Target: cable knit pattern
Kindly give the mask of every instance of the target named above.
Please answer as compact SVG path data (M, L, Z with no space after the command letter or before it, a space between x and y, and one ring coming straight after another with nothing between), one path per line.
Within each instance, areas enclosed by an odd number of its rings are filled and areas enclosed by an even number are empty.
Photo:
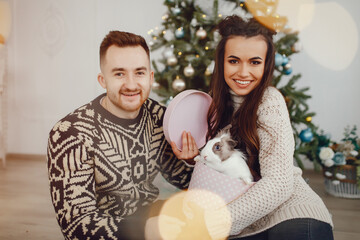
M231 214L232 224L230 235L235 235L241 237L255 234L263 231L285 220L297 218L313 218L333 225L329 212L321 199L308 185L301 176L302 172L300 168L294 166L293 162L294 144L294 138L287 108L283 97L279 91L273 87L269 87L265 92L258 110L258 132L260 143L259 161L262 178L251 188L244 194L236 200L227 206ZM213 225L217 225L216 229L219 229L219 217ZM235 104L243 101L236 98ZM210 227L211 223L206 223ZM224 227L227 221L224 221Z

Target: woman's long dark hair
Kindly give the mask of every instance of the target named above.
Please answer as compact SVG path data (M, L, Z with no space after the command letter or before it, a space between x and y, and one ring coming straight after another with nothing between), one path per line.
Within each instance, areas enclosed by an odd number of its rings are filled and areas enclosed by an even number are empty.
M266 28L254 19L250 19L248 22L239 17L234 15L227 17L219 23L218 28L220 34L222 38L217 47L215 59L215 67L212 78L210 89L210 94L213 100L208 113L208 129L207 139L214 138L218 131L227 125L232 124L231 132L232 138L239 142L237 147L248 153L248 164L256 181L261 178L259 161L258 157L260 144L257 132L258 125L257 120L258 119L257 112L262 97L266 88L271 85L274 68L274 63L275 49L272 38L274 32ZM224 78L224 58L225 46L228 39L235 36L242 36L248 38L258 36L262 36L267 45L267 50L263 77L260 83L255 89L245 96L240 108L234 113L233 103L231 97L228 86Z

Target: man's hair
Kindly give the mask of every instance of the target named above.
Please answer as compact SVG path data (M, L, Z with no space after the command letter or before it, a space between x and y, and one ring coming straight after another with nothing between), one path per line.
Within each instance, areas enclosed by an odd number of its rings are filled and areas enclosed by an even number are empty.
M148 46L145 40L142 36L127 32L117 31L110 31L105 37L102 42L100 46L100 52L99 50L100 60L100 65L104 58L107 51L110 46L114 45L118 47L140 46L144 49L150 59L150 55Z

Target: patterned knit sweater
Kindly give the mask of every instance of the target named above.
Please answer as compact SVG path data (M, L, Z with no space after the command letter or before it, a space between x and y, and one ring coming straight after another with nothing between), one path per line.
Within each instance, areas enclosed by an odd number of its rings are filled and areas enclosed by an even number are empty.
M118 226L128 216L132 215L140 208L151 203L157 198L159 191L152 183L159 171L171 183L180 188L187 188L192 170L174 156L170 146L166 141L163 133L162 124L165 108L149 98L143 105L137 118L131 120L118 118L107 111L99 104L104 94L66 116L55 125L50 133L48 144L48 174L50 182L50 191L58 222L66 239L120 239L122 234Z
M240 237L251 235L261 232L285 220L297 218L313 218L328 223L333 226L331 217L326 207L321 199L308 185L302 178L302 170L293 165L294 139L288 111L283 97L279 91L273 87L269 87L265 92L258 110L258 130L260 145L259 159L262 178L244 194L226 207L231 213L221 217L217 214L224 212L220 210L213 212L206 217L207 225L212 236L223 236L228 234L224 230L231 223L230 235L234 235ZM242 102L242 97L237 96L233 96L234 107L238 107Z

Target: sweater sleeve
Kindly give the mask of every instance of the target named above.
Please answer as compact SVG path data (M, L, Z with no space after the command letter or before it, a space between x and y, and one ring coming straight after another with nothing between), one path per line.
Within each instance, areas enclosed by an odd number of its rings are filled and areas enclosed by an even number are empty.
M183 189L187 188L189 184L193 170L193 167L188 166L184 161L177 159L172 150L170 144L168 144L165 140L164 143L165 145L164 150L160 164L160 170L162 175L167 181L173 185L178 188Z
M256 221L264 217L276 209L290 197L294 189L293 182L293 163L294 141L293 133L287 108L283 97L279 91L271 87L265 93L261 104L258 110L258 133L260 141L259 162L260 163L261 179L242 196L227 206L231 217L231 224L230 235L236 235ZM216 224L216 229L226 229L229 220L223 221L224 228L219 227L219 217L216 222L209 219L207 223L210 233L212 228ZM213 235L219 235L219 233L214 232Z
M93 159L88 150L90 144L86 139L82 139L74 134L74 129L68 121L62 121L55 125L49 136L47 152L48 175L50 183L50 189L52 201L56 214L57 219L65 239L117 239L121 236L125 236L122 232L126 230L122 227L129 219L125 219L105 213L103 210L99 209L96 198L95 181L95 173ZM117 206L110 206L113 208L120 208Z

